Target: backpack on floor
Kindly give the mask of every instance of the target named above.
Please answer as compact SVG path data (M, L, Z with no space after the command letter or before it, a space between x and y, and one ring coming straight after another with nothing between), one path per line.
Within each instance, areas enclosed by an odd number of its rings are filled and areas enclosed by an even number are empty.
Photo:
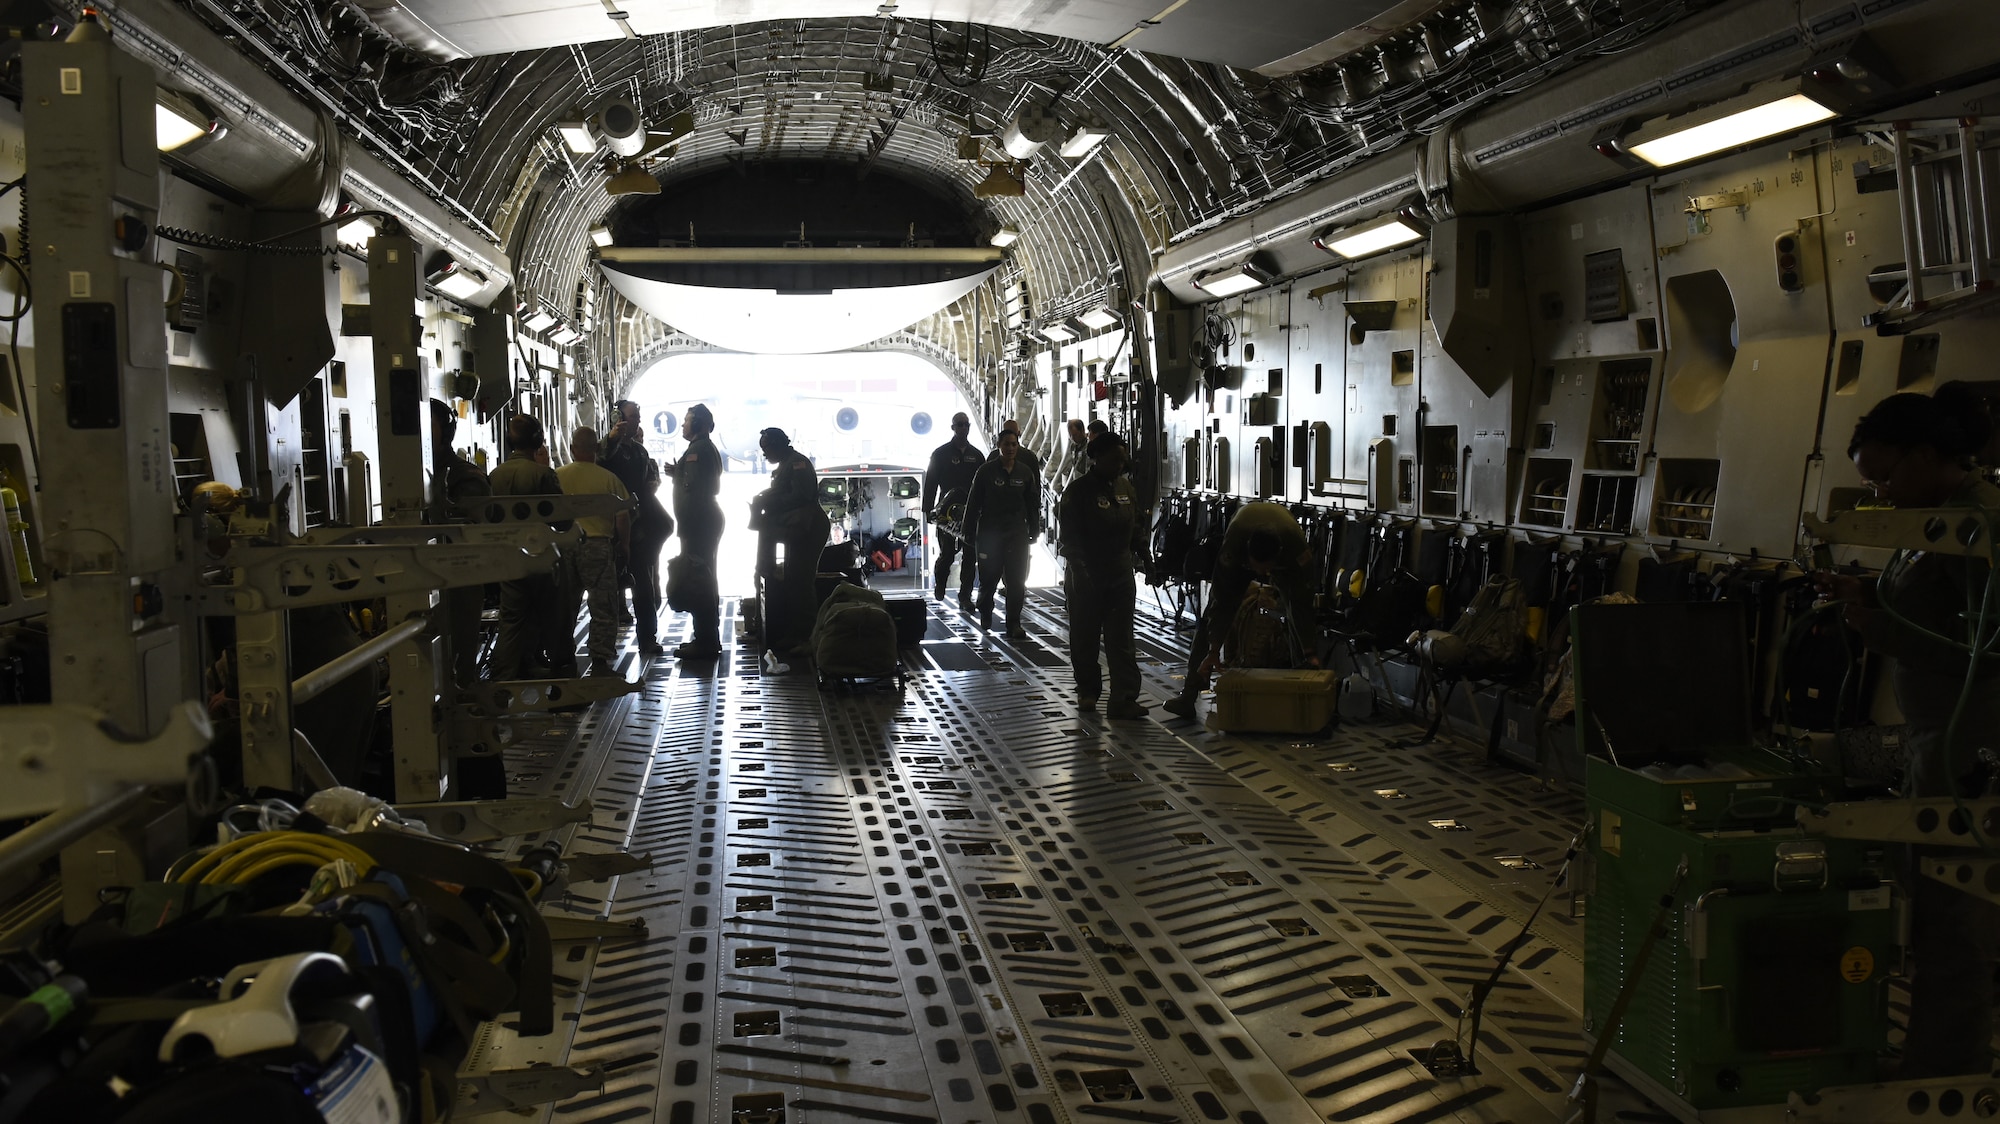
M1231 668L1290 668L1295 663L1284 597L1276 587L1252 581L1247 587L1224 643L1224 663Z
M844 584L835 587L820 608L812 634L814 659L819 676L829 678L859 678L897 675L900 667L897 628L880 592Z

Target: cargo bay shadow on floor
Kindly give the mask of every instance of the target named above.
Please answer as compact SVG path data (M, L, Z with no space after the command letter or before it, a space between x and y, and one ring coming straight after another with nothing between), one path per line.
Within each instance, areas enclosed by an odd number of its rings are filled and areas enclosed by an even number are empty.
M1447 740L1412 749L1420 729L1397 719L1347 726L1324 736L1228 737L1166 714L1117 723L1075 711L1058 591L1035 592L1025 642L986 641L952 609L935 605L907 692L819 692L811 675L766 675L731 635L716 666L649 665L643 694L602 706L508 758L516 792L594 799L593 822L572 829L571 852L622 848L652 856L652 870L577 888L551 912L646 923L644 940L560 946L556 965L571 1013L558 1034L537 1041L494 1026L468 1069L562 1062L605 1067L606 1088L547 1109L546 1119L1044 1121L1083 1117L1289 1121L1556 1120L1588 1045L1580 1024L1582 927L1560 893L1499 983L1481 1026L1474 1076L1436 1076L1422 1061L1454 1037L1466 997L1542 895L1582 813L1582 800ZM1140 655L1147 692L1157 701L1176 689L1186 644L1142 593ZM1667 1119L1610 1078L1604 1119Z

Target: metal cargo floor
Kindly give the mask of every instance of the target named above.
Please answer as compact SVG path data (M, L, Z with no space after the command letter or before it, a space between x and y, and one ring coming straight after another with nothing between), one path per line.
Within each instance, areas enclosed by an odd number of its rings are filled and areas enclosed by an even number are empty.
M821 693L810 674L766 675L736 646L711 670L654 661L643 694L601 705L508 759L515 792L592 798L594 822L571 829L570 852L627 849L652 856L650 871L578 887L546 911L647 923L645 940L558 945L559 1032L536 1040L488 1026L468 1068L598 1063L608 1083L527 1117L562 1122L1048 1124L1075 1121L1393 1122L1557 1120L1586 1047L1579 1023L1581 930L1560 890L1486 1007L1474 1076L1435 1077L1417 1057L1454 1036L1464 999L1546 890L1582 811L1581 801L1448 742L1409 748L1419 731L1401 721L1340 729L1329 739L1223 737L1157 710L1151 720L1112 722L1074 710L1057 591L1035 593L1025 642L986 641L940 605L906 692ZM1156 702L1172 690L1184 642L1151 612L1142 614L1141 667ZM1602 1120L1668 1121L1610 1077Z

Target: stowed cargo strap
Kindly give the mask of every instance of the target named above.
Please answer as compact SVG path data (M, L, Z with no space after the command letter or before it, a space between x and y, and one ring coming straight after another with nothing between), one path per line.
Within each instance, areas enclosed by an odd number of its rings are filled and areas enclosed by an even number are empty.
M500 863L451 844L398 832L362 832L342 837L390 871L404 876L410 897L431 914L461 929L476 944L460 945L445 940L418 940L411 951L429 959L456 1006L485 1018L499 1013L510 998L520 1016L519 1033L526 1037L547 1034L554 1030L552 953L547 927L538 909L509 870ZM489 892L512 908L520 919L524 940L519 955L519 979L513 979L487 958L494 950L485 926L468 902L434 883L448 883Z

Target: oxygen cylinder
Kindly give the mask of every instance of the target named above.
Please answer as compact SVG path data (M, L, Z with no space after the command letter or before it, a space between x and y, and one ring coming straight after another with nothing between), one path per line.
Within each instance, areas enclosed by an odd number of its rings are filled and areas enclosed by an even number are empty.
M17 491L11 487L0 487L0 507L4 507L4 515L13 551L16 570L21 586L36 585L38 580L34 573L27 535L28 524L24 521Z

